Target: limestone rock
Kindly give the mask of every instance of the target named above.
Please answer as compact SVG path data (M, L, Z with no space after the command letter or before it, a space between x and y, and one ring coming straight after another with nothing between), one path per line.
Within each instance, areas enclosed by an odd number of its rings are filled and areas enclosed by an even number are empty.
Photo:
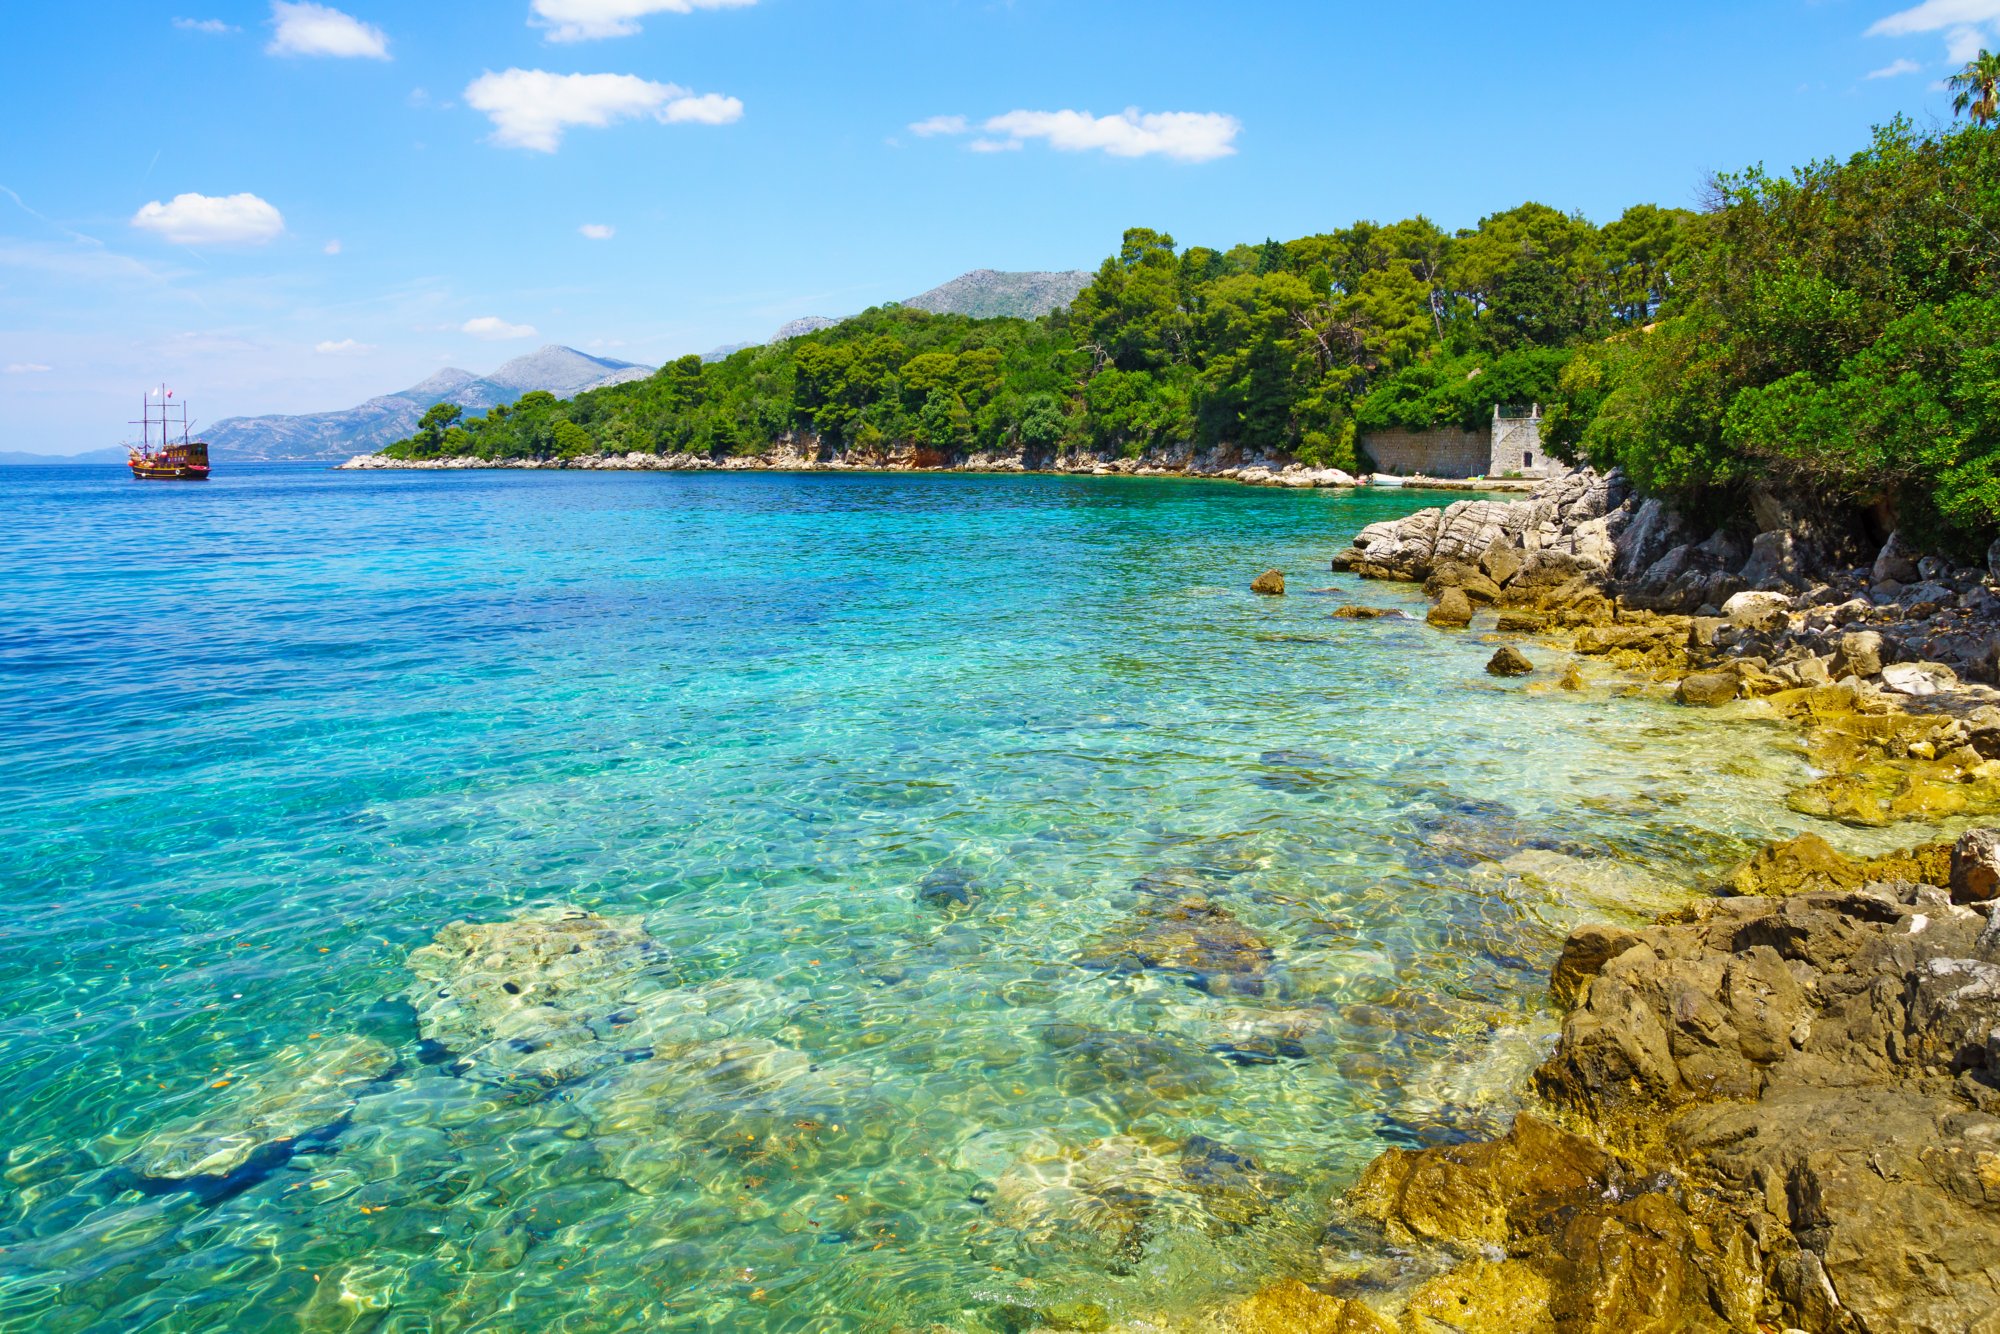
M1393 1327L1359 1301L1348 1301L1330 1296L1294 1279L1278 1283L1239 1303L1232 1311L1230 1325L1236 1334L1396 1334Z
M169 1181L228 1176L264 1150L284 1146L340 1123L353 1108L358 1091L387 1073L395 1062L394 1053L378 1040L341 1034L328 1040L291 1044L250 1065L231 1069L204 1094L202 1106L187 1116L162 1125L146 1136L132 1152L132 1165L144 1177Z
M1881 667L1880 673L1883 689L1907 696L1929 696L1954 688L1958 683L1957 674L1949 667L1940 663L1916 662L1891 664Z
M1558 1005L1566 1007L1574 1003L1591 980L1610 960L1643 941L1638 933L1624 928L1589 922L1572 931L1551 974L1550 985L1551 995Z
M1985 903L2000 897L2000 829L1981 828L1967 831L1953 844L1950 864L1949 885L1954 903Z
M1530 674L1535 670L1533 663L1517 650L1508 645L1496 651L1484 669L1490 674L1497 676L1518 676Z
M1473 608L1466 594L1458 588L1449 588L1444 590L1437 602L1428 613L1426 619L1430 625L1448 628L1460 628L1468 626L1473 616Z
M1382 608L1354 605L1343 605L1331 614L1333 618L1351 620L1406 619L1405 613L1396 609Z
M1682 705L1696 707L1714 707L1731 702L1738 697L1742 684L1739 675L1733 672L1716 672L1691 675L1682 679L1676 689L1676 701Z
M1115 971L1155 970L1184 975L1192 985L1215 994L1259 994L1274 953L1269 943L1225 909L1196 893L1146 897L1127 921L1089 945L1079 960L1084 966Z
M1581 670L1575 663L1570 663L1557 683L1562 690L1572 692L1579 692L1585 688L1586 682Z
M1854 890L1873 882L1906 881L1941 885L1949 882L1951 863L1951 844L1935 843L1873 858L1859 859L1843 856L1818 835L1808 833L1788 841L1768 845L1734 870L1716 892L1730 895L1782 897L1794 894Z
M1271 569L1259 575L1251 584L1252 591L1257 594L1280 596L1285 594L1285 579L1282 571Z
M1781 593L1753 591L1746 591L1732 596L1722 607L1723 615L1731 624L1766 633L1782 628L1787 622L1790 609L1790 599Z

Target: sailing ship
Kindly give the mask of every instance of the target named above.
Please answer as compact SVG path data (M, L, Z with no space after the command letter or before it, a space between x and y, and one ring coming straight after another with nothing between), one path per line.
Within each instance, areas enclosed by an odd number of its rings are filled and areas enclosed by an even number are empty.
M131 423L142 425L142 442L129 448L128 461L136 480L206 480L210 474L207 442L190 439L190 425L185 401L172 402L173 391L162 385L156 396L150 392L145 401L141 419ZM159 427L158 445L154 444L153 429ZM179 439L173 438L177 426Z

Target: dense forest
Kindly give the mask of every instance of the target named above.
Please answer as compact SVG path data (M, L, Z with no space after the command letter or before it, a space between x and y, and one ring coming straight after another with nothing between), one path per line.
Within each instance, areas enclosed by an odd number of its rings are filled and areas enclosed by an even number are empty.
M825 330L708 363L684 356L648 378L560 400L537 392L471 421L441 404L394 454L571 457L598 451L755 453L783 440L814 440L822 450L1022 451L1035 458L1072 450L1134 456L1153 446L1229 444L1325 466L1366 467L1362 438L1385 427L1479 426L1496 404L1545 403L1549 444L1560 454L1626 468L1643 488L1698 502L1729 498L1756 484L1900 510L1941 537L1988 536L2000 517L2000 196L1993 134L1976 104L1972 125L1926 136L1904 121L1882 128L1864 151L1778 176L1758 170L1716 178L1700 212L1638 205L1605 226L1531 202L1452 234L1421 217L1215 251L1135 228L1070 306L1040 320L972 319L885 305Z

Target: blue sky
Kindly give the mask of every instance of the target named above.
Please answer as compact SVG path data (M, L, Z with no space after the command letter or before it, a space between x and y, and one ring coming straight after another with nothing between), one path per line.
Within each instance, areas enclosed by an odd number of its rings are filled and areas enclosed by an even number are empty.
M1692 205L1705 174L1761 161L1776 168L1860 146L1870 126L1903 111L1924 122L1950 116L1938 81L1979 44L2000 45L2000 0L1689 0L1669 5L1017 0L344 0L329 6L255 0L15 4L0 59L0 398L13 448L65 453L117 442L143 385L166 379L205 417L346 407L454 364L478 372L551 341L645 363L756 338L799 314L839 315L921 291L968 268L1093 268L1132 224L1216 247L1422 213L1453 228L1531 198L1604 221L1634 202Z

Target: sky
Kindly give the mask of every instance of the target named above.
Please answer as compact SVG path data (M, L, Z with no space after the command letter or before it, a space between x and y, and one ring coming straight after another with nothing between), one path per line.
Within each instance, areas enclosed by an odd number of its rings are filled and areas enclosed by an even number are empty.
M0 398L11 449L67 454L120 442L146 385L170 383L200 418L344 408L454 366L480 373L549 342L644 364L765 337L798 315L840 315L916 294L969 269L1093 269L1132 225L1217 248L1421 213L1452 229L1530 199L1605 222L1636 202L1694 206L1709 173L1761 163L1776 169L1862 147L1871 126L1903 113L1928 126L1951 118L1941 80L1984 44L2000 48L2000 0L1691 0L1657 4L1285 0L339 0L338 5L272 0L12 0L0 68Z

